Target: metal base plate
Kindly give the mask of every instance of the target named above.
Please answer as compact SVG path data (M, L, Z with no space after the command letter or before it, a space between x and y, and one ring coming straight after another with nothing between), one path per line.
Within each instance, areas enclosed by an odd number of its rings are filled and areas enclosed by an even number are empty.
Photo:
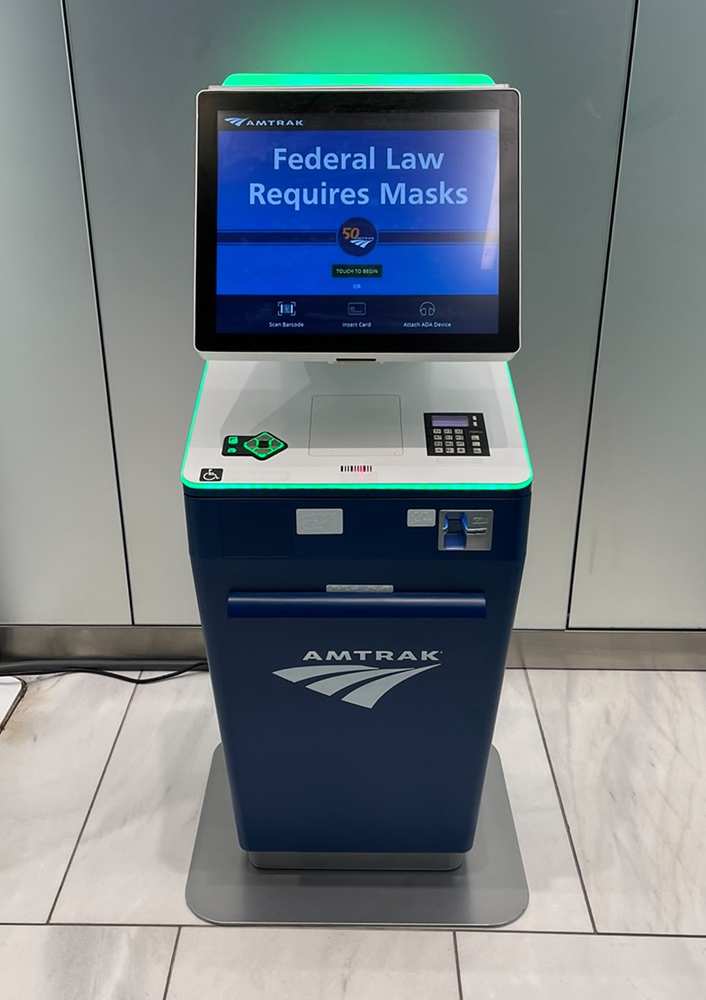
M208 922L225 925L251 924L328 926L333 925L420 927L495 927L517 920L527 907L529 894L499 755L492 749L485 783L474 847L458 869L446 872L362 871L268 871L255 868L239 845L232 812L222 747L214 752L186 888L186 902L195 915Z

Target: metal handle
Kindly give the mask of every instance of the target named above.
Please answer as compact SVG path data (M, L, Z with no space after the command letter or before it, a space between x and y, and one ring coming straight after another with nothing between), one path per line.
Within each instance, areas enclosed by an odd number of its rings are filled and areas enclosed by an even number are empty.
M464 618L484 619L486 615L486 599L483 593L458 593L328 594L317 592L269 593L247 593L231 591L228 596L228 618Z

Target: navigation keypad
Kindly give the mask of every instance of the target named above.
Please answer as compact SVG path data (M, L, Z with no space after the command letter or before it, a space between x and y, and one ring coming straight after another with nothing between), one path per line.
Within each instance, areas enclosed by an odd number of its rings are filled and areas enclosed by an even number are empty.
M246 434L237 435L233 434L225 437L222 447L222 455L230 457L249 457L264 461L287 449L287 443L265 430L255 435Z
M425 423L427 454L436 457L474 457L489 456L490 452L483 413L454 413L436 414L424 413Z

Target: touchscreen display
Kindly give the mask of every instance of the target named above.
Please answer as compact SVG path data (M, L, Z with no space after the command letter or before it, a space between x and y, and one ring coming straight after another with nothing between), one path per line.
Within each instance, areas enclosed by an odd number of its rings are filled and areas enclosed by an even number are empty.
M218 111L217 183L216 330L220 334L279 333L494 334L498 332L499 270L499 112L492 110L435 112L278 114L240 114L236 111Z

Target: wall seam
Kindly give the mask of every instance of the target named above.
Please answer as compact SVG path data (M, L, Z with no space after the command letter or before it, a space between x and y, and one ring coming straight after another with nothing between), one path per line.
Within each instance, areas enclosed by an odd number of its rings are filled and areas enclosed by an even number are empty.
M566 629L572 629L571 618L575 590L576 574L581 526L584 507L592 425L595 407L598 376L605 321L606 306L614 231L628 113L639 16L640 0L635 0L632 21L625 80L623 104L616 154L614 181L606 247L604 275L599 314L597 336L589 401L582 467L579 489L579 498L575 528L568 600L566 615Z
M135 624L135 619L123 501L121 488L114 421L109 379L95 258L93 236L90 216L84 156L80 127L77 92L70 36L67 0L60 0L60 5L70 93L76 140L77 156L82 195L95 312L106 402L118 507L123 552L125 579L129 613L131 626Z

